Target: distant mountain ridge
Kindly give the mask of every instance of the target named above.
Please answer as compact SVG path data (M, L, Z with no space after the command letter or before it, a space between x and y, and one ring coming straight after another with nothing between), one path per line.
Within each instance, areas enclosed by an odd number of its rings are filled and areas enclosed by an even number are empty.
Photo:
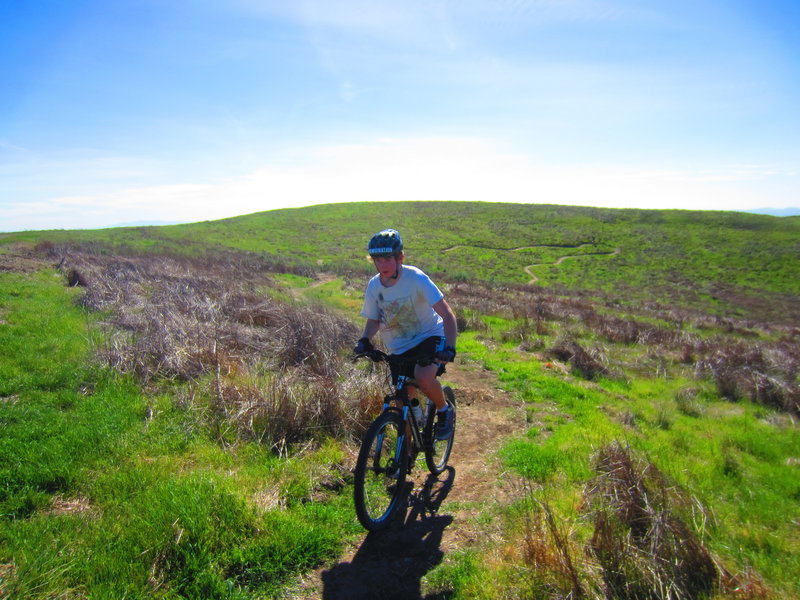
M765 207L766 208L751 209L740 211L751 213L783 217L788 216L800 216L800 207L773 208Z
M138 220L138 221L119 223L102 227L98 229L120 228L129 227L135 227L156 226L154 227L173 225L188 223L190 221L169 221L147 220Z

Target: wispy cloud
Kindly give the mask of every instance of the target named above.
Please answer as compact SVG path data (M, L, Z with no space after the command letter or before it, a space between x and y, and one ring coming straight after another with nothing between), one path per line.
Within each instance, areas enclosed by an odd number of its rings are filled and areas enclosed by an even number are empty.
M34 228L89 228L145 219L152 221L204 221L283 207L356 201L453 200L548 203L611 207L708 209L723 206L727 209L749 209L764 206L790 206L788 197L781 203L727 183L771 176L768 168L730 168L719 171L636 170L616 167L588 166L556 167L532 162L529 157L504 148L491 141L477 138L392 138L369 143L321 147L296 157L292 163L267 165L248 174L206 184L176 184L131 188L109 193L56 197L40 202L11 205L0 209L0 229L15 230Z
M312 0L231 0L225 3L148 3L120 0L112 11L96 10L94 4L38 14L23 3L13 3L9 23L27 35L3 37L0 66L13 85L0 98L0 126L0 229L95 226L138 220L189 221L319 202L385 199L463 199L598 204L612 206L735 208L797 204L799 150L795 37L776 45L773 33L790 29L777 21L785 11L759 4L720 7L719 3L618 0Z

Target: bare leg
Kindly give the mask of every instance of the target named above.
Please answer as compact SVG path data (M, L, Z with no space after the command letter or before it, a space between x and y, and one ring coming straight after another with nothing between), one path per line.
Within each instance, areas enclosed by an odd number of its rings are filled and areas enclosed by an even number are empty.
M438 411L445 407L445 399L443 390L441 384L436 376L439 366L438 364L432 364L423 367L418 364L415 368L415 378L419 388L434 404Z

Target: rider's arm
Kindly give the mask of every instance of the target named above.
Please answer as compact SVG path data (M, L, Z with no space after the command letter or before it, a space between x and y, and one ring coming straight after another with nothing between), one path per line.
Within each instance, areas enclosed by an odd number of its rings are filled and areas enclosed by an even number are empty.
M433 305L433 309L442 317L445 336L445 341L446 345L455 348L457 335L457 326L455 316L451 308L443 298Z
M370 339L379 331L380 325L380 321L375 319L367 319L365 325L364 330L362 336Z

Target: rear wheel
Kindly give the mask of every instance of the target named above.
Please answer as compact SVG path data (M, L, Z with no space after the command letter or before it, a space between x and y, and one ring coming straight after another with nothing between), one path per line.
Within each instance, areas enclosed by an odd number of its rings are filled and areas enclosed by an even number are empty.
M374 531L388 527L392 517L402 504L402 494L405 487L407 464L406 438L404 434L405 427L401 416L394 412L385 412L374 421L365 434L355 468L354 487L354 497L356 513L360 522L367 530Z
M453 390L448 386L443 387L445 399L451 410L454 410L454 425L453 434L448 438L444 440L437 440L435 437L435 429L436 409L429 410L424 431L425 456L427 467L431 473L437 475L445 470L451 452L455 434L455 429L456 423L455 419L456 413L455 396Z

